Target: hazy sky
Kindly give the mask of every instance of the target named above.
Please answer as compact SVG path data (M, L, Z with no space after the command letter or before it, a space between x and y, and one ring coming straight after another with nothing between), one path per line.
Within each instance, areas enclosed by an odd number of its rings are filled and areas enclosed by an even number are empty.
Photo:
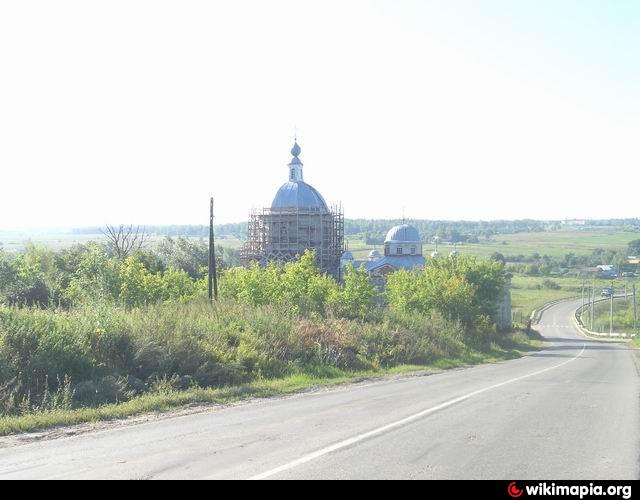
M95 225L110 222L155 223L207 223L208 196L216 196L218 222L245 221L250 208L269 205L278 187L286 180L294 129L297 124L306 180L320 190L328 202L342 202L347 217L392 218L402 216L437 219L640 217L640 2L632 0L564 0L244 1L49 1L0 1L0 227L27 225Z

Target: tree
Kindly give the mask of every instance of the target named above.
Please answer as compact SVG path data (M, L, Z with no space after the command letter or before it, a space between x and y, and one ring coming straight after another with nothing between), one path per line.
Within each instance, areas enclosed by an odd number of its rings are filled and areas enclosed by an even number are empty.
M4 251L0 250L0 302L2 302L2 299L9 285L15 281L16 277L16 271L12 261L10 260L8 256Z
M193 279L197 279L203 276L203 271L208 267L209 251L208 246L202 239L196 240L183 237L176 238L166 237L158 244L157 252L167 268L172 268L185 271ZM223 253L217 246L216 253L218 269L222 269L222 261Z
M337 292L337 284L334 279L321 273L317 264L315 252L307 250L296 262L285 264L281 278L282 294L282 300L285 304L290 305L302 314L315 313L323 314L329 298Z
M506 260L505 256L501 253L497 252L494 252L491 256L491 260L497 262L502 263L500 264L504 265L506 264Z
M176 301L186 299L191 297L197 292L195 284L187 273L181 270L170 268L162 274L162 287L161 298L165 301Z
M297 313L304 314L324 314L331 298L335 297L339 292L338 285L334 279L321 273L317 264L315 253L307 250L296 262L287 263L283 266L271 264L263 268L256 264L246 268L234 268L223 273L220 283L221 297L236 300L243 303L254 305L283 304Z
M375 307L378 293L375 287L371 282L369 273L364 267L354 267L351 263L347 268L344 285L336 295L332 298L336 312L339 316L351 319L363 319L367 318Z
M134 227L132 224L127 227L120 225L119 227L107 225L102 232L106 237L108 241L108 246L111 252L120 260L124 260L134 251L142 249L146 242L147 236L144 229L141 229L140 226Z
M387 300L391 307L406 313L413 311L424 313L431 311L437 311L449 320L460 322L468 333L484 328L487 318L495 319L499 302L506 285L506 272L504 266L497 262L479 261L467 255L454 259L443 257L434 258L422 270L414 272L402 271L394 273L388 278L386 294Z
M120 273L121 263L114 259L110 258L104 245L93 242L88 244L75 265L75 269L68 285L65 289L64 294L68 302L72 304L77 304L85 302L104 301L114 302L118 300L121 286Z
M4 286L4 301L13 305L46 307L53 304L57 305L61 300L61 289L58 269L56 265L55 254L47 248L30 244L27 248L15 257L7 269L6 265L3 273L7 282Z
M628 254L631 256L640 256L640 239L639 239L631 241L628 245Z

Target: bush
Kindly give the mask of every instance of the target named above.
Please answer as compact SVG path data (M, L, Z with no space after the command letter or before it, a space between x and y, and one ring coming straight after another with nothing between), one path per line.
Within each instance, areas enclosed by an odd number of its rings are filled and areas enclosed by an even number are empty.
M542 283L542 287L543 287L550 290L560 290L562 287L558 283L554 281L549 279L545 279Z
M428 265L416 272L400 271L393 274L388 278L386 294L389 305L394 309L403 313L416 312L423 314L437 312L449 321L461 323L468 334L472 335L486 329L487 321L495 317L497 313L497 306L506 285L506 274L504 266L496 261L480 262L471 257L464 256L454 259L443 257L432 259Z
M130 310L112 305L68 312L0 307L0 412L4 415L64 406L92 406L125 401L148 391L185 389L193 386L219 387L298 373L315 373L327 368L354 370L393 366L404 363L426 363L442 357L454 356L464 349L462 325L448 321L437 313L422 315L390 311L369 322L345 319L315 319L299 316L283 305L253 306L224 301L212 307L206 302L164 304Z
M379 297L366 269L349 267L343 286L319 271L314 253L308 251L298 261L279 266L226 269L219 280L222 300L213 306L199 298L206 290L206 280L194 281L188 272L161 264L151 255L136 254L121 261L109 258L101 245L88 245L58 256L34 248L14 260L0 259L0 276L8 277L1 287L4 296L18 283L31 283L31 294L13 304L40 306L62 296L58 309L49 308L0 306L0 413L7 414L123 402L149 391L171 391L194 387L219 387L293 374L389 367L405 363L428 363L440 358L458 356L466 347L486 346L496 333L491 321L505 284L505 268L500 262L479 262L467 257L435 259L419 272L398 271L388 278L387 297L390 307L387 311L377 305ZM33 283L41 283L42 297L35 295Z

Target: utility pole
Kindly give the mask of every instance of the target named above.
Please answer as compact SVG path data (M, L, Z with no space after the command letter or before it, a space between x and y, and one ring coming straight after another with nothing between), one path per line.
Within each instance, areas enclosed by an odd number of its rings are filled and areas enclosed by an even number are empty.
M214 227L213 228L214 220L214 200L212 196L210 200L210 221L209 244L209 273L208 277L209 293L209 299L210 303L218 300L217 271L216 264L215 248Z
M591 308L590 311L590 329L593 333L594 329L595 306L596 289L595 286L595 281L592 286Z
M636 291L636 286L634 283L633 288L633 294L634 314L634 333L637 333L637 301L636 296L637 298Z
M612 336L613 332L613 324L614 302L614 296L615 294L614 283L613 280L611 285L610 302L610 336Z
M625 304L628 304L628 278L625 274Z

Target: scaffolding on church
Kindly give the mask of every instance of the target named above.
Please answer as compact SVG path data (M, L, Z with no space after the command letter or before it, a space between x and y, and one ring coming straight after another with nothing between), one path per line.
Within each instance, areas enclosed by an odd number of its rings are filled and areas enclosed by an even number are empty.
M294 261L307 250L314 250L320 270L339 279L340 259L345 250L344 237L344 215L341 207L335 206L328 211L301 208L279 209L266 208L259 211L252 211L249 218L248 231L248 238L241 251L243 265L248 265L255 262L265 267L270 262L285 263Z

